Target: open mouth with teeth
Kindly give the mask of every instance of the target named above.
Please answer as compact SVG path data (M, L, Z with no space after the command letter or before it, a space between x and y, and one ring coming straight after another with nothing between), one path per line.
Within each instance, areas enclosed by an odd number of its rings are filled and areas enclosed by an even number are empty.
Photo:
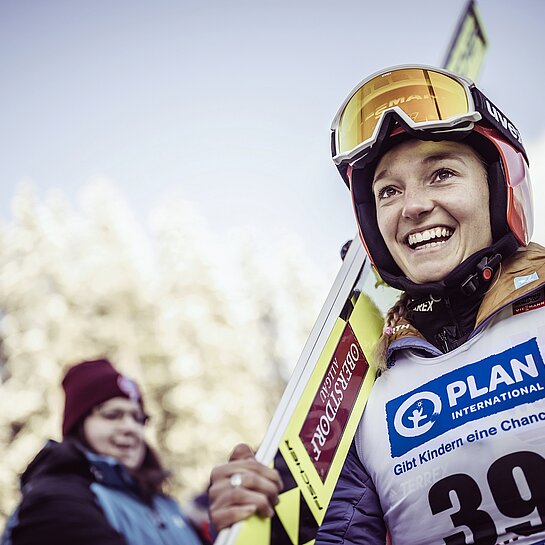
M407 243L411 249L429 248L443 244L451 237L454 232L454 230L447 227L434 227L436 228L427 229L420 232L410 234L407 238Z

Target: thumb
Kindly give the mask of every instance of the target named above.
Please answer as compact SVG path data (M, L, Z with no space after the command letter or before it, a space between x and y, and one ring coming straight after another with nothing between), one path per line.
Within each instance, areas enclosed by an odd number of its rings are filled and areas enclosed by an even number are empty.
M253 451L247 444L241 443L236 446L230 456L229 461L241 460L255 457Z

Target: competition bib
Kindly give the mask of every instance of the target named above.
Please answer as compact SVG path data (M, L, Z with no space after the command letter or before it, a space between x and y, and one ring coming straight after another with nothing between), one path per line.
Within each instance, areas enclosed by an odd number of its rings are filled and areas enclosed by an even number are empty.
M377 487L393 543L494 545L515 543L519 545L545 545L545 366L543 355L545 348L545 314L540 309L518 314L509 306L473 339L453 352L434 358L419 357L416 353L406 352L397 361L395 367L377 381L358 431L357 440L360 454Z

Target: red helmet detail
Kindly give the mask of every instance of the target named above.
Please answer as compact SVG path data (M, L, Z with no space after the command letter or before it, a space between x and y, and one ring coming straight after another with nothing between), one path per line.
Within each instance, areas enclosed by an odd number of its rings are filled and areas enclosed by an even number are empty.
M476 124L474 131L486 137L496 148L500 156L504 172L507 194L507 202L506 217L509 228L522 246L528 245L533 232L534 219L533 208L533 197L528 166L522 153L500 136L496 130Z

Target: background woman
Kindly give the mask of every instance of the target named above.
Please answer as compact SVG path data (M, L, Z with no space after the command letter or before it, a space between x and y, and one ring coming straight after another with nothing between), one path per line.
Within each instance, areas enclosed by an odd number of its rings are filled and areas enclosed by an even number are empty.
M147 416L140 391L135 382L117 372L107 359L83 362L69 369L62 383L66 399L62 426L63 442L50 441L31 463L21 478L22 501L8 522L2 541L3 545L41 544L45 543L89 545L156 544L198 545L209 542L205 530L198 534L175 500L164 493L163 486L168 474L163 468L156 453L147 444L144 435Z

